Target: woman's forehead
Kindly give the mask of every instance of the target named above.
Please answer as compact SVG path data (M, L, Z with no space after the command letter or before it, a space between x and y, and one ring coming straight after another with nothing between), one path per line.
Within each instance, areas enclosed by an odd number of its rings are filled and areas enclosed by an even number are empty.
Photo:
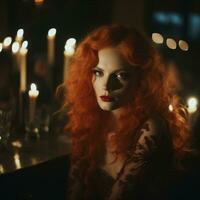
M123 65L121 64L125 64L126 62L123 58L119 50L118 49L109 47L110 48L105 48L100 50L98 53L99 62L100 66L101 64L103 65L107 64L112 65L117 67Z
M123 58L122 54L119 49L112 47L106 47L108 48L101 49L98 53L99 63L98 61L97 67L98 67L104 70L105 68L107 71L109 67L110 68L113 70L127 69L131 69L132 68L128 62Z

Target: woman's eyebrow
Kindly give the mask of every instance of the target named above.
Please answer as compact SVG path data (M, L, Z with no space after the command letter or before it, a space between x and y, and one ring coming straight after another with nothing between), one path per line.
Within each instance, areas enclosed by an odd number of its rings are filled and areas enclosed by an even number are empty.
M121 71L126 72L130 72L130 69L128 68L121 68L116 70L115 70L111 73L113 74ZM97 66L92 69L94 69L102 71L105 71L103 69L98 66Z
M92 69L97 69L101 71L105 71L103 69L97 66Z

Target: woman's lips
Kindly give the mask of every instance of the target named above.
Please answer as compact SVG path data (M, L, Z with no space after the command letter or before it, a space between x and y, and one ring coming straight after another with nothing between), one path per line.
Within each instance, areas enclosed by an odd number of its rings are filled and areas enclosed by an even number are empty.
M101 100L105 102L110 102L114 101L114 98L113 98L109 96L100 96Z

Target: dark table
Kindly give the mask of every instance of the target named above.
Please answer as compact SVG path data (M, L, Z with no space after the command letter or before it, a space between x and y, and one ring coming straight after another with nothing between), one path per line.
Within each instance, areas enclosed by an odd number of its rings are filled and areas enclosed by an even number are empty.
M71 143L70 138L66 135L47 135L38 139L31 139L27 140L23 138L17 138L10 140L6 147L1 146L0 151L0 198L2 199L9 200L13 199L28 200L32 199L36 200L43 199L65 199L65 195L67 184L67 174L68 176L70 158L69 158Z

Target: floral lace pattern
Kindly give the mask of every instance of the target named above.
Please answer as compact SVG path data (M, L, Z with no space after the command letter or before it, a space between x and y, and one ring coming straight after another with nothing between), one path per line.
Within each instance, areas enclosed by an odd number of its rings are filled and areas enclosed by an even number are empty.
M162 175L166 172L169 160L170 150L170 138L166 137L166 129L159 121L158 125L154 120L150 120L146 121L140 130L139 136L136 144L132 150L131 149L130 155L125 161L116 179L113 178L101 168L97 176L94 180L96 180L96 183L94 183L96 190L92 199L107 200L118 200L141 199L142 194L138 194L147 190L151 190L152 194L153 193L160 188L160 183L164 182ZM76 176L78 168L76 166L72 167L71 180L75 180L69 183L72 190L71 200L79 200L83 199L84 187L83 183L81 182L81 178ZM144 183L145 187L141 184ZM139 199L138 195L141 197Z

